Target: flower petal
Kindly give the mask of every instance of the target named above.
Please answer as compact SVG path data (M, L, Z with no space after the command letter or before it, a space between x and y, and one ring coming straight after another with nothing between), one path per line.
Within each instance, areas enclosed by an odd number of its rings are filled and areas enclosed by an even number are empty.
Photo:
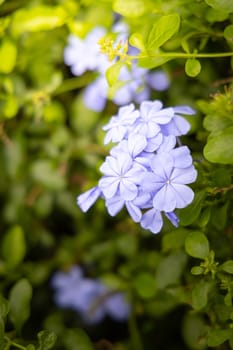
M160 232L161 229L163 224L162 217L160 211L156 210L153 208L144 213L143 215L140 223L141 223L142 228L150 230L152 233L156 233Z
M85 212L93 205L100 195L101 191L100 191L99 187L95 187L91 189L78 196L77 201L77 203L83 212Z

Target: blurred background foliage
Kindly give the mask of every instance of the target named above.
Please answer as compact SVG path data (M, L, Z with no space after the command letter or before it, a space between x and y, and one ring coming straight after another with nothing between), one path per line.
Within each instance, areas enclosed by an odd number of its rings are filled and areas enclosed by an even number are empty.
M151 99L161 99L165 106L189 104L197 111L196 116L187 117L192 126L190 133L181 140L191 148L199 175L196 183L192 186L196 194L193 204L178 212L182 223L175 230L167 220L162 232L156 236L134 224L124 212L112 219L107 215L102 201L98 202L92 210L84 215L76 205L76 196L96 183L99 175L98 169L108 150L103 145L103 133L101 127L118 110L110 100L101 114L87 109L83 102L83 88L94 80L94 72L88 72L80 77L74 77L63 61L63 53L70 32L83 37L95 26L101 25L110 30L116 16L122 15L130 30L130 34L139 33L145 38L158 16L177 13L181 16L181 27L178 33L164 45L164 51L207 52L233 52L233 7L231 1L207 0L186 1L134 0L0 0L0 160L1 164L0 181L1 230L0 241L0 349L44 350L49 349L86 350L123 349L142 350L162 349L171 350L233 349L233 310L232 306L233 286L233 212L232 208L233 118L232 57L201 59L201 73L193 78L185 74L185 59L177 58L166 63L162 67L170 77L170 88L165 93L154 92ZM61 310L55 305L50 280L56 270L66 271L75 264L81 265L87 276L100 279L113 288L125 291L132 309L129 321L120 323L107 318L95 327L84 324L77 313L71 310Z

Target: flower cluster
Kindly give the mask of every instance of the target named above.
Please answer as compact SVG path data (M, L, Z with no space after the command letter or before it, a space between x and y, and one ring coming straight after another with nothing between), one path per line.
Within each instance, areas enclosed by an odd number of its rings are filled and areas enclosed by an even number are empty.
M162 211L174 225L178 226L179 219L174 212L176 208L184 208L192 202L194 195L193 190L186 185L195 181L197 173L192 163L192 158L187 146L177 146L178 137L187 133L191 126L181 114L191 115L195 112L189 107L183 106L164 108L160 100L142 102L139 109L135 109L134 104L130 104L119 109L118 115L112 117L107 125L102 128L107 132L103 143L113 142L118 144L113 147L100 168L103 175L100 179L97 186L80 195L77 202L81 209L86 212L98 198L102 197L105 201L108 212L111 216L115 215L125 206L132 219L143 227L157 234L161 229L163 224L162 217Z
M99 112L104 109L108 97L109 89L105 74L107 70L112 63L108 60L107 56L101 53L98 43L101 38L106 35L106 29L102 27L96 27L84 38L80 38L71 34L68 40L68 44L64 52L64 60L66 64L70 66L73 74L80 77L86 70L98 72L98 76L84 91L84 104L90 109ZM120 106L133 102L140 103L150 97L150 90L163 91L167 89L170 83L168 77L163 71L159 71L151 73L146 69L137 67L133 61L131 67L125 66L121 69L118 80L121 84L112 99L114 103ZM112 29L116 36L116 43L126 42L128 35L128 28L123 22L118 22ZM136 49L129 47L129 53L132 54Z
M98 280L83 277L83 270L78 266L74 266L67 272L56 272L52 279L52 286L55 290L55 301L57 305L63 308L69 308L78 312L86 323L91 324L97 323L103 320L107 315L117 321L123 321L128 318L130 311L130 307L125 298L124 294L120 292L116 292L111 290Z

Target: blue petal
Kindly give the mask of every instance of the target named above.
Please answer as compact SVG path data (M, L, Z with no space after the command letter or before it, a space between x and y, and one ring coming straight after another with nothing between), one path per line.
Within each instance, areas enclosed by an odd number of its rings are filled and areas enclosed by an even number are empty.
M100 195L101 191L100 191L99 187L95 187L78 196L77 201L77 203L83 212L85 212L93 205Z
M156 210L153 208L149 210L142 216L141 222L141 226L145 229L146 229L150 230L152 233L156 233L160 232L161 229L163 224L162 217L160 211Z

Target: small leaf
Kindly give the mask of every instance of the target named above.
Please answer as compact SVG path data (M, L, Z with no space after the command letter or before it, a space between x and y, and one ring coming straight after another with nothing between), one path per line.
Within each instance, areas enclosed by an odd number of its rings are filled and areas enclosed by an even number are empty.
M81 328L78 328L74 329L70 329L65 333L64 338L64 342L66 349L73 350L94 350L93 347L92 343L86 333Z
M205 0L206 3L210 6L217 10L225 11L229 13L233 12L233 2L230 0Z
M0 317L5 318L7 315L9 311L9 303L1 294L0 297Z
M208 294L212 286L212 283L201 280L200 282L195 285L192 291L192 305L195 310L200 310L206 306L208 301Z
M207 257L209 253L209 243L205 235L202 233L198 231L194 231L189 234L185 241L185 249L188 254L193 257L203 259Z
M224 35L225 39L230 41L233 42L233 25L229 25L225 28L224 33Z
M192 58L188 58L185 64L185 71L188 76L193 77L197 76L200 72L201 70L201 66L200 62L196 59Z
M121 69L124 65L124 63L120 61L112 65L108 68L106 72L106 76L108 83L111 87L113 85L117 82L120 72Z
M173 59L172 57L159 57L159 51L160 53L159 49L157 53L158 55L158 57L150 57L150 55L146 52L141 52L141 53L138 57L138 65L141 67L149 69L155 68L160 66L169 61Z
M208 346L213 347L219 346L220 345L225 342L225 341L229 339L229 338L232 334L232 330L230 329L211 329L208 335Z
M23 259L25 255L26 251L26 245L24 236L24 232L20 226L14 226L9 230L4 238L2 248L2 253L4 258L5 258L7 265L11 268L13 268L19 264Z
M222 268L220 269L228 273L233 274L233 260L229 260L227 261L218 267Z
M136 290L137 293L141 298L146 299L150 298L154 296L156 291L156 280L154 276L153 276L149 273L143 272L145 273L141 273L136 276L133 282L133 285Z
M233 164L233 126L228 128L227 128L216 133L208 139L208 140L203 152L206 159L211 162L215 163L228 164Z
M57 337L55 333L47 330L42 330L44 331L39 332L37 336L38 336L39 344L39 346L37 350L48 350L52 348L55 344L57 339Z
M139 49L141 51L145 51L145 45L143 37L141 33L134 33L130 36L129 41L130 45L135 47Z
M146 47L148 51L153 51L159 48L167 41L178 31L180 24L180 16L177 14L174 14L170 15L166 15L160 18L153 26L149 34Z
M15 327L17 332L20 333L22 328L22 327L29 317L30 315L30 303L32 295L32 288L30 284L27 279L23 278L18 281L13 287L10 292L9 302L10 308L10 318Z
M113 3L113 10L118 13L119 13L123 16L128 17L137 17L142 16L145 12L149 10L151 6L151 2L148 0L114 0Z
M191 273L194 275L201 275L203 272L203 268L199 266L195 266L191 269Z
M4 38L6 39L3 39L0 45L0 58L1 56L0 63L0 73L5 73L7 74L11 72L14 68L16 63L17 55L17 48L14 43L13 41L8 38Z
M46 30L50 30L63 25L65 22L67 15L63 8L60 6L56 6L52 7L52 6L41 5L25 9L21 9L16 11L12 19L12 26L11 28L13 35L17 36L25 32L34 32Z
M196 193L193 201L190 205L183 209L179 212L180 223L182 226L186 226L192 224L199 216L202 209L202 206L206 196L206 192L204 191L200 191Z

